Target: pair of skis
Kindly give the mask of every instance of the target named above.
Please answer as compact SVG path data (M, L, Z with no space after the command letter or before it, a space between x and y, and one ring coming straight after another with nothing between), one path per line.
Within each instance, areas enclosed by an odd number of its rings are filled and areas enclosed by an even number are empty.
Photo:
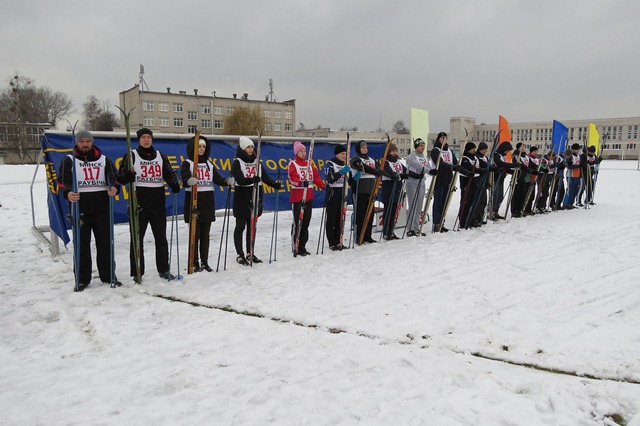
M367 208L362 226L360 235L358 237L358 246L363 244L366 231L369 221L373 212L374 205L377 198L379 188L382 177L378 175L375 180L374 186L370 196L368 202ZM379 163L378 170L382 171L384 167L385 163L392 141L387 133L387 142L385 150L383 155Z
M253 266L257 221L259 216L260 188L259 189L260 182L255 182L253 185L251 202L250 223L250 234L249 266ZM256 149L256 176L261 177L260 155L261 137L261 132L258 130L258 139Z
M128 214L130 234L131 243L134 256L134 280L137 284L141 284L141 257L139 225L139 209L135 179L127 184L128 197L129 201L128 206ZM130 173L134 173L133 164L133 158L130 131L130 117L133 109L127 112L117 106L115 107L120 110L124 117L126 133L127 147L127 165Z
M198 210L197 211L198 193L197 194L198 185L197 183L191 187L191 196L189 224L189 238L188 257L187 274L193 274L194 270L197 238L196 232L197 228ZM193 152L194 159L193 160L193 171L192 176L199 180L199 168L198 164L199 156L199 147L200 133L197 129L195 133Z

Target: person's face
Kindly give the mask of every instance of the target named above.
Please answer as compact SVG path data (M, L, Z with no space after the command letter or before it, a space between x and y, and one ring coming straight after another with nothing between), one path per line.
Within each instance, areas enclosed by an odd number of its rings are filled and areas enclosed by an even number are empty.
M81 140L77 142L78 151L82 153L83 154L88 154L91 150L93 146L93 143L90 138L86 137Z
M397 149L395 149L391 151L390 150L389 154L394 157L398 155Z
M337 153L336 158L339 160L343 162L346 161L346 152L342 152L338 154Z
M441 136L439 139L439 140L443 145L445 144L447 140L447 136Z
M139 139L139 145L143 147L143 148L147 148L151 147L153 141L151 135L147 134L143 134Z
M366 144L362 144L360 147L360 153L364 155L364 154L368 154L368 146Z
M244 149L244 150L247 155L252 155L254 151L254 147L255 146L251 145Z
M483 156L485 156L487 152L487 149L485 149L477 151Z
M296 154L297 156L298 157L302 159L306 158L306 150L307 149L303 148Z
M476 148L471 148L469 151L470 154L475 154L476 152Z
M420 146L419 144L417 148L416 146L416 150L419 154L420 153L424 152L426 145L424 144L420 144Z
M533 151L535 152L530 153L530 156L534 158L537 158L537 151Z
M206 150L206 143L200 143L199 145L198 152L199 156L205 155L204 154Z

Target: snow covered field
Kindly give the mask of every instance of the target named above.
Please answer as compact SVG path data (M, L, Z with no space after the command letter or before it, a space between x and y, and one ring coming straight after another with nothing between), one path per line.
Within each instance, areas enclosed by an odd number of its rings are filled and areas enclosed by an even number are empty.
M295 259L288 253L291 212L280 213L277 262L268 264L272 214L260 218L256 254L266 262L250 268L236 264L230 243L227 271L194 274L176 282L161 281L153 269L153 242L150 230L145 244L148 271L139 287L128 276L128 226L116 226L117 273L125 286L112 290L96 277L84 292L74 294L71 251L54 258L31 233L29 186L35 166L0 166L0 219L1 251L0 360L0 424L15 425L308 424L454 425L611 425L620 417L630 425L640 426L640 175L634 162L604 161L596 193L596 207L487 224L481 229L387 242L315 256L320 211L314 211L309 248L315 255ZM47 224L45 175L41 167L35 189L37 225ZM215 264L222 220L213 224L211 264ZM187 229L180 221L181 267L186 267ZM451 225L457 212L455 205L447 218Z

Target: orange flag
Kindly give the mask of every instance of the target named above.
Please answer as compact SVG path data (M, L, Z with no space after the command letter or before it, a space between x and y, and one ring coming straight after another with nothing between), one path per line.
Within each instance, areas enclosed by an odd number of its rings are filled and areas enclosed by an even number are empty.
M504 117L500 115L499 118L499 138L498 142L499 144L505 141L509 141L509 143L512 139L511 133L509 129L509 125L508 121Z

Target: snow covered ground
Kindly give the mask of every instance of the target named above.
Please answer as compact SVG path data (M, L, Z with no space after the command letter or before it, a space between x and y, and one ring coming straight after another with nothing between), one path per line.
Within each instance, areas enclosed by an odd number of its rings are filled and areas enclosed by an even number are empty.
M256 254L266 262L250 268L236 264L231 245L226 272L193 274L180 281L164 282L154 273L151 231L145 244L149 270L140 287L128 277L128 227L116 226L117 272L125 286L112 290L96 277L84 292L73 293L72 255L66 251L54 259L31 232L29 186L35 166L0 166L1 303L0 308L0 410L0 424L16 425L161 424L287 424L571 425L614 424L612 419L622 418L630 425L640 425L640 229L640 175L634 162L606 161L602 165L594 207L493 223L479 229L368 245L352 250L315 256L320 211L314 212L309 249L315 255L295 259L288 253L290 212L279 214L278 261L268 264L272 214L265 214L260 220ZM45 175L41 168L35 189L37 225L47 224ZM186 267L186 224L180 222L181 268ZM222 220L212 230L212 251L215 264ZM455 206L447 219L453 223Z

